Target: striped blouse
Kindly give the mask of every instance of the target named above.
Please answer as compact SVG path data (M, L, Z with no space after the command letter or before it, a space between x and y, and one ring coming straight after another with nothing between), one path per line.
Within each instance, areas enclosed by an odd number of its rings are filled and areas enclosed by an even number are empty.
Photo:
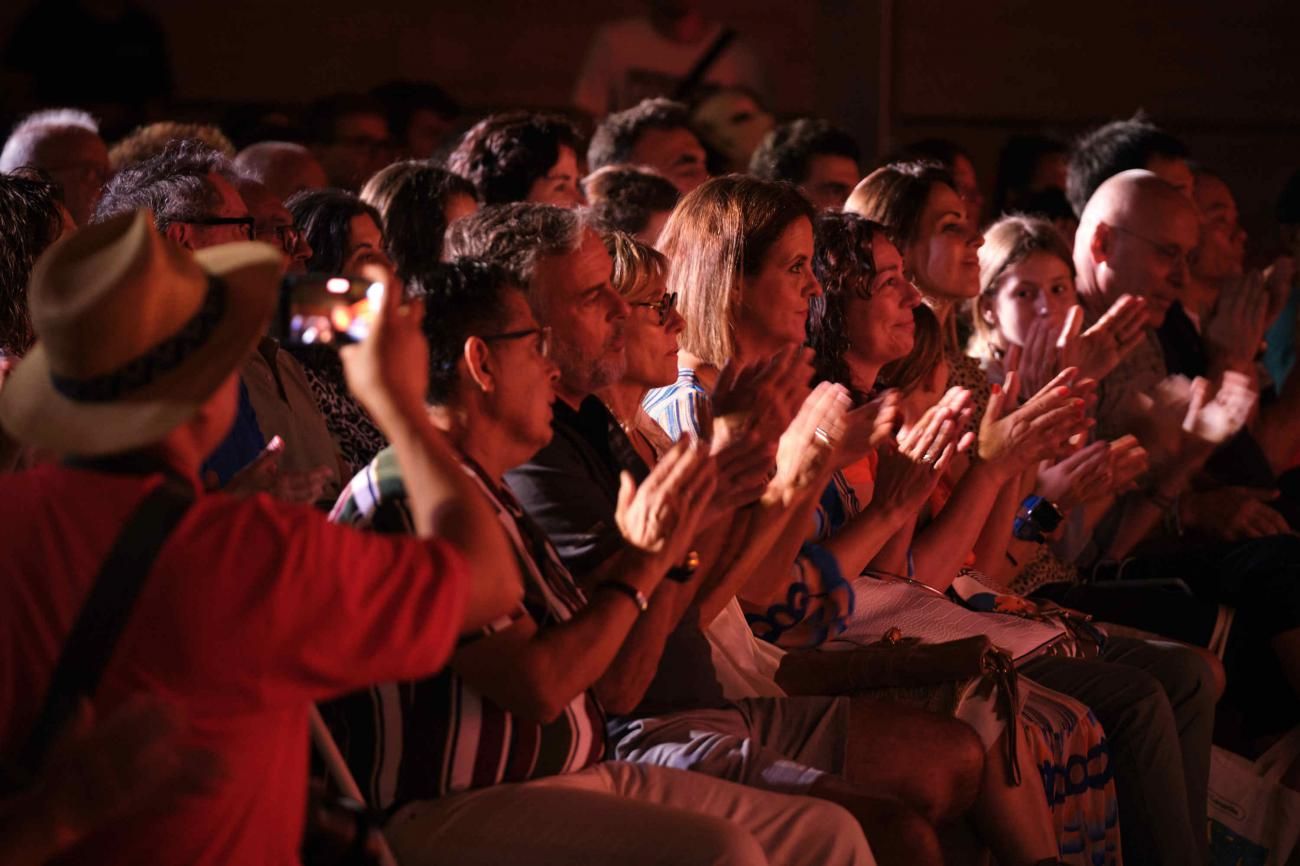
M423 680L381 684L321 706L321 711L370 805L392 810L411 801L500 784L578 771L602 759L605 751L605 713L590 690L577 695L554 722L543 724L511 713L477 692L450 668ZM541 631L550 624L565 621L586 604L583 596L543 533L535 526L509 492L494 483L471 462L462 458L463 465L494 507L514 548L526 581L523 608L466 640L479 640L506 629L525 616L531 616ZM330 516L333 520L383 532L413 532L413 525L395 454L389 447L352 480Z

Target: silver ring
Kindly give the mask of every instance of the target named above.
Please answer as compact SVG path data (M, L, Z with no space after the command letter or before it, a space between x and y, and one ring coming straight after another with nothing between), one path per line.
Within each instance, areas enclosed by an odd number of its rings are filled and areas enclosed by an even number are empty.
M930 465L934 463L936 459L935 455L931 453L927 452L921 458L921 462L924 464Z
M831 444L831 440L829 435L826 430L819 426L814 430L814 436L825 445L830 446Z

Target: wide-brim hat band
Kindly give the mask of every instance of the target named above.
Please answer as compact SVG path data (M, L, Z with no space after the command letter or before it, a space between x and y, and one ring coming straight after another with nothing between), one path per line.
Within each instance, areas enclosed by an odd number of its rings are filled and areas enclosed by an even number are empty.
M208 274L208 289L201 308L175 335L118 369L97 377L86 379L66 377L51 371L51 384L58 393L75 402L100 403L122 400L154 383L180 366L210 341L226 310L228 291L220 278Z

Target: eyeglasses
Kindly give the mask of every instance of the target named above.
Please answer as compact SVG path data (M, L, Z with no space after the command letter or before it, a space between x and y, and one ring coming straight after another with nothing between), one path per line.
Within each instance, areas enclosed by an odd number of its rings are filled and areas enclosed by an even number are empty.
M644 307L652 309L656 311L658 315L658 324L662 326L667 323L672 310L674 310L677 298L677 293L665 293L659 301L653 303L645 302L632 303L631 306L638 307Z
M1129 235L1143 241L1151 246L1161 258L1165 259L1174 265L1181 265L1189 269L1193 262L1193 252L1185 252L1175 243L1162 243L1125 227L1117 225L1111 225L1112 229Z
M505 341L520 339L535 335L539 337L537 347L538 352L542 357L549 358L550 354L552 330L550 326L533 328L487 335L480 335L480 339L486 342Z
M279 224L259 232L257 239L269 243L274 243L287 255L292 255L302 241L304 235L294 224Z
M243 227L245 238L250 241L255 240L255 221L252 216L238 217L214 217L216 216L182 220L176 220L175 222L199 226L207 226L211 227L232 225Z

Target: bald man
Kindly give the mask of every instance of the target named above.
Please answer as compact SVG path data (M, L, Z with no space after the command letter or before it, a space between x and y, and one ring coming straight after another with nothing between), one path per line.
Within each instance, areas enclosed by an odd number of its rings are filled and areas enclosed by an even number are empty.
M1270 506L1276 496L1249 427L1208 455L1206 450L1181 448L1167 459L1155 460L1144 491L1127 498L1115 511L1115 538L1127 537L1123 544L1096 538L1109 557L1125 558L1124 575L1129 579L1177 577L1187 583L1198 601L1236 609L1230 631L1214 618L1198 626L1192 611L1178 597L1148 607L1131 591L1122 606L1106 607L1088 591L1060 601L1103 617L1204 646L1227 637L1228 689L1219 713L1237 716L1245 738L1263 737L1286 730L1300 720L1300 544L1283 515ZM1085 208L1074 250L1080 298L1089 318L1095 319L1122 292L1145 296L1150 317L1147 339L1101 383L1097 433L1105 439L1136 431L1133 398L1152 393L1174 365L1196 365L1185 372L1218 380L1217 366L1200 342L1200 335L1174 302L1187 289L1188 257L1199 241L1200 213L1185 195L1150 172L1135 170L1116 175L1100 186ZM1167 338L1175 315L1183 315L1191 330L1176 347ZM1265 488L1252 484L1262 474ZM1164 346L1156 333L1166 329Z
M295 193L304 189L319 189L329 185L325 171L315 156L308 148L294 143L278 141L267 141L252 144L238 153L234 161L240 173L263 184L282 202Z

